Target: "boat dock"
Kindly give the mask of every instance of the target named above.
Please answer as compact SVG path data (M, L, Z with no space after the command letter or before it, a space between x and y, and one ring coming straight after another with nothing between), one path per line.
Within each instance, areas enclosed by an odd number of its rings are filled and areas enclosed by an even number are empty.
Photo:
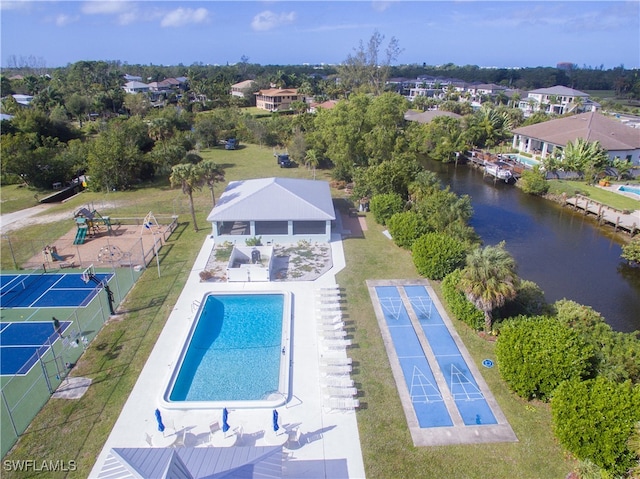
M610 207L582 195L576 195L570 198L565 198L564 204L569 205L576 210L582 210L585 215L594 215L600 225L607 224L613 226L615 231L621 230L626 232L633 236L640 231L640 210L636 210L632 212L625 211Z
M474 150L468 158L471 165L477 168L481 168L485 175L493 176L497 180L502 180L506 182L514 181L520 178L522 171L526 168L521 164L517 163L505 156L501 155L494 155L490 153L478 150Z

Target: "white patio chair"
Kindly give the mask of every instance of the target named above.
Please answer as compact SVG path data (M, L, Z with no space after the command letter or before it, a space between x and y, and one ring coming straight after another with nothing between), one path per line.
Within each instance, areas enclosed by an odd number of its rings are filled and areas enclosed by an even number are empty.
M324 366L320 365L320 373L326 376L337 375L348 375L352 370L351 365L342 365Z
M301 447L301 439L302 435L299 427L295 427L297 428L288 431L288 439L285 447L291 445L295 444L299 447Z
M347 336L347 332L343 330L322 330L317 333L324 339L329 340L333 340L345 338Z
M355 387L336 387L330 386L323 388L323 393L332 397L344 398L345 397L349 398L357 395L359 393Z
M354 381L350 378L346 376L324 376L321 380L321 385L329 387L354 387Z
M145 440L150 447L153 447L153 441L151 436L147 433L145 433Z
M172 447L176 448L180 447L184 447L186 446L185 441L186 443L186 429L182 429L182 430L176 433L177 438L173 444L172 443Z
M353 409L359 407L359 401L357 398L339 397L325 396L324 401L325 408L332 410L343 411L348 411Z
M221 428L218 421L214 421L216 422L212 422L209 426L209 442L211 442L212 436L215 432L219 431Z
M319 359L322 366L335 366L352 365L352 358L348 357L328 356L324 356Z
M334 321L327 324L328 323L323 323L319 324L317 329L320 331L328 331L339 330L343 329L345 325L344 321L340 320L336 321Z

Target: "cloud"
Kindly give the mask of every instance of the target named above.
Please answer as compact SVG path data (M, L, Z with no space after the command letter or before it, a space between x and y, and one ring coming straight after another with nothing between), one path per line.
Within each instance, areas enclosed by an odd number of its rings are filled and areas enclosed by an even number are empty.
M102 14L110 15L123 13L135 8L132 3L124 1L88 1L83 4L81 8L82 13L89 15Z
M2 0L4 1L0 1L0 10L6 10L4 11L12 10L16 11L21 10L25 11L31 9L32 2L28 1L6 1Z
M278 14L268 10L255 15L251 23L251 27L257 31L266 31L285 25L292 23L296 20L296 12L282 13Z
M112 1L88 1L83 4L81 8L81 12L86 15L112 15L116 16L118 25L128 25L140 20L140 13L135 3L124 1L114 0Z
M207 9L203 8L194 9L186 8L179 8L168 13L161 19L161 27L179 27L190 24L204 23L209 21L209 13Z
M378 12L383 12L390 8L392 4L399 0L373 0L372 3L372 9Z
M69 15L65 14L60 14L55 17L54 22L56 26L63 27L70 24L74 23L78 21L80 17L76 15L74 16Z

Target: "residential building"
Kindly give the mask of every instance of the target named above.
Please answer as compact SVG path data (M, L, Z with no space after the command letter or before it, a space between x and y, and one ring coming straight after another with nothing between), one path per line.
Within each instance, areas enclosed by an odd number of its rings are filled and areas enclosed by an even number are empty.
M293 102L300 100L304 101L304 97L298 94L297 89L290 89L270 88L272 89L261 90L256 93L256 107L265 110L270 111L289 110Z
M640 129L628 126L616 119L597 112L588 112L515 129L512 146L519 151L537 155L541 158L545 158L555 151L564 149L567 144L581 138L588 142L598 141L601 146L607 151L611 160L616 157L631 161L634 166L640 166Z
M136 94L139 93L147 93L150 89L149 85L138 81L131 81L126 83L123 87L126 93Z
M554 87L544 88L529 91L527 97L520 100L518 107L524 112L525 116L541 111L548 114L552 114L563 115L569 113L579 113L587 111L597 111L601 106L590 99L588 94L574 89L563 86L552 86Z
M242 98L246 98L246 93L250 92L256 83L254 80L247 80L231 85L231 95L237 97Z

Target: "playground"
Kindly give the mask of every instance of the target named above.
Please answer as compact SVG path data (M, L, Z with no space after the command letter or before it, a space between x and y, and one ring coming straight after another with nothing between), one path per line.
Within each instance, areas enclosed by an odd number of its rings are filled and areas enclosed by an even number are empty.
M113 219L90 208L80 208L74 215L73 222L69 221L70 230L62 236L54 240L49 239L41 242L32 242L28 261L16 265L25 269L44 268L48 270L86 267L90 264L100 267L143 267L149 263L176 225L175 218L163 225L159 224L154 215L150 213L144 218Z

